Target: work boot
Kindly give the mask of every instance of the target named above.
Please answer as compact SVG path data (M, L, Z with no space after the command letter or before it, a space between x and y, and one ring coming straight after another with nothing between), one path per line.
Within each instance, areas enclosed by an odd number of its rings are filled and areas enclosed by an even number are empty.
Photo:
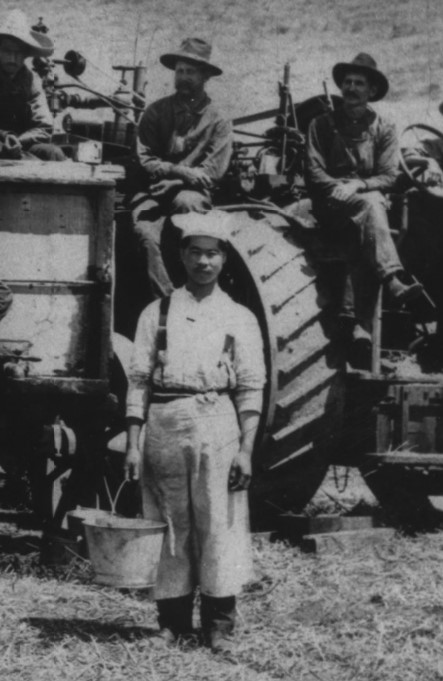
M416 282L410 285L406 285L401 282L396 275L394 275L386 281L387 289L392 300L396 305L400 306L419 297L423 290L422 284Z
M159 636L164 640L166 644L170 645L177 641L180 637L188 636L193 633L192 624L192 618L194 595L192 593L185 596L174 598L157 600L158 622L160 629Z
M228 656L232 654L233 648L233 634L235 623L236 600L234 596L219 598L212 597L201 594L201 621L204 638L207 645L209 645L213 653Z
M371 333L365 329L360 323L356 323L352 331L352 342L360 344L362 346L370 346L372 342Z
M371 365L371 360L372 340L371 333L366 329L362 323L356 321L351 333L351 342L349 349L347 360L353 369L364 370L369 370Z

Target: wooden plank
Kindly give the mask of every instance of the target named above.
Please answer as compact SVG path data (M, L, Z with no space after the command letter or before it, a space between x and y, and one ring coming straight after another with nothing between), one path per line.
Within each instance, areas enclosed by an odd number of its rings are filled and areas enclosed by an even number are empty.
M114 230L115 230L113 209L115 198L113 189L103 189L98 196L98 212L96 230L96 238L95 261L97 278L105 287L98 301L98 317L99 327L96 339L96 347L98 359L98 371L100 378L108 378L110 367L110 361L112 357L112 346L111 341L113 322L112 298L109 293L112 282L113 264Z
M63 162L45 161L32 161L28 160L24 161L0 160L0 183L41 184L45 183L79 185L105 185L114 186L117 179L124 179L125 171L122 166L110 165L94 165L67 160Z
M346 531L365 530L373 528L377 525L377 520L372 516L346 516L334 514L319 514L318 516L310 517L294 514L286 513L279 516L283 530L290 535L302 537L304 535L321 534Z
M64 394L83 395L101 395L106 396L109 392L109 382L102 380L56 377L52 376L48 377L12 378L5 379L5 394L17 394L26 396L39 395L60 395Z
M304 536L301 542L301 546L302 550L319 554L346 553L352 553L370 548L383 547L390 544L394 538L396 533L395 529L391 528L372 528L374 529L352 530L308 535Z
M366 453L364 456L380 463L384 463L392 465L429 467L432 466L443 467L443 453L427 453L411 452L393 451L391 452L376 452Z

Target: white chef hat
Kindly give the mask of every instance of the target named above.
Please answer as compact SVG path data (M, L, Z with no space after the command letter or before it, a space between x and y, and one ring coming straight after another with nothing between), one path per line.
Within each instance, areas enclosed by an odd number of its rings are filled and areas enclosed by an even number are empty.
M181 240L193 236L205 236L218 239L226 243L230 243L231 233L228 224L230 220L230 214L224 211L215 209L205 213L192 212L173 215L171 218L174 225L182 230Z

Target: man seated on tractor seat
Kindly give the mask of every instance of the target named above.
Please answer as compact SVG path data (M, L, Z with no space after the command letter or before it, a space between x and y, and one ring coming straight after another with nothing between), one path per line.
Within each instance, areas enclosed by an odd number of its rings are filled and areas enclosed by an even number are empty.
M140 180L141 191L131 200L136 235L144 255L144 264L150 285L150 299L170 294L173 287L165 266L160 248L162 231L166 216L178 213L205 212L211 208L211 193L228 168L232 149L231 124L221 116L204 90L209 77L221 75L221 69L210 62L211 46L203 40L189 37L183 41L178 51L164 54L159 58L162 64L175 72L175 93L154 102L146 110L140 120L137 143L137 155L141 167ZM179 249L177 237L177 259Z
M310 125L306 153L306 183L312 199L314 214L322 226L338 237L344 237L347 263L347 275L341 313L353 322L352 338L354 342L370 347L373 316L379 284L385 285L394 303L399 306L419 295L422 289L419 284L406 285L401 280L403 269L390 233L387 215L387 202L383 194L392 189L398 175L399 151L394 125L374 111L368 103L383 99L389 88L388 80L377 68L376 63L370 55L361 53L350 63L337 63L331 73L342 94L343 104L334 111L317 117Z
M65 160L65 155L59 147L50 143L53 121L39 76L28 68L24 63L27 58L33 56L47 57L53 53L53 42L45 35L31 29L23 12L14 9L0 28L0 158L15 159L26 159L39 158L45 160Z

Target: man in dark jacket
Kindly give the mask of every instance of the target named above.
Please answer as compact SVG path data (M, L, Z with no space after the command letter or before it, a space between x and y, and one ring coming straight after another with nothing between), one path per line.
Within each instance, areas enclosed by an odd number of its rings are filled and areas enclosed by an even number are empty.
M204 90L209 77L221 75L222 71L210 61L212 47L203 40L191 38L183 41L178 51L164 54L159 58L162 64L175 72L175 93L152 103L146 110L141 119L138 132L137 153L141 169L141 192L134 197L131 203L135 225L135 231L145 256L151 299L171 293L173 287L163 261L160 245L165 216L177 213L204 212L210 209L212 192L227 170L232 150L231 125L220 114Z
M396 304L401 305L421 294L420 284L405 285L401 280L402 266L390 233L387 215L385 193L392 189L398 173L399 151L394 125L372 109L368 103L382 99L388 91L389 84L371 56L361 52L351 63L337 63L333 69L333 79L342 92L343 106L313 120L309 130L306 161L306 181L313 203L314 213L322 226L344 233L349 270L342 311L354 321L353 340L371 343L371 323L379 283L385 285Z
M13 10L2 27L0 25L0 158L18 159L29 158L39 158L45 160L64 160L65 156L60 148L50 143L53 121L39 76L25 65L25 61L28 57L35 56L46 57L53 53L53 42L45 35L31 29L24 14L19 10Z

